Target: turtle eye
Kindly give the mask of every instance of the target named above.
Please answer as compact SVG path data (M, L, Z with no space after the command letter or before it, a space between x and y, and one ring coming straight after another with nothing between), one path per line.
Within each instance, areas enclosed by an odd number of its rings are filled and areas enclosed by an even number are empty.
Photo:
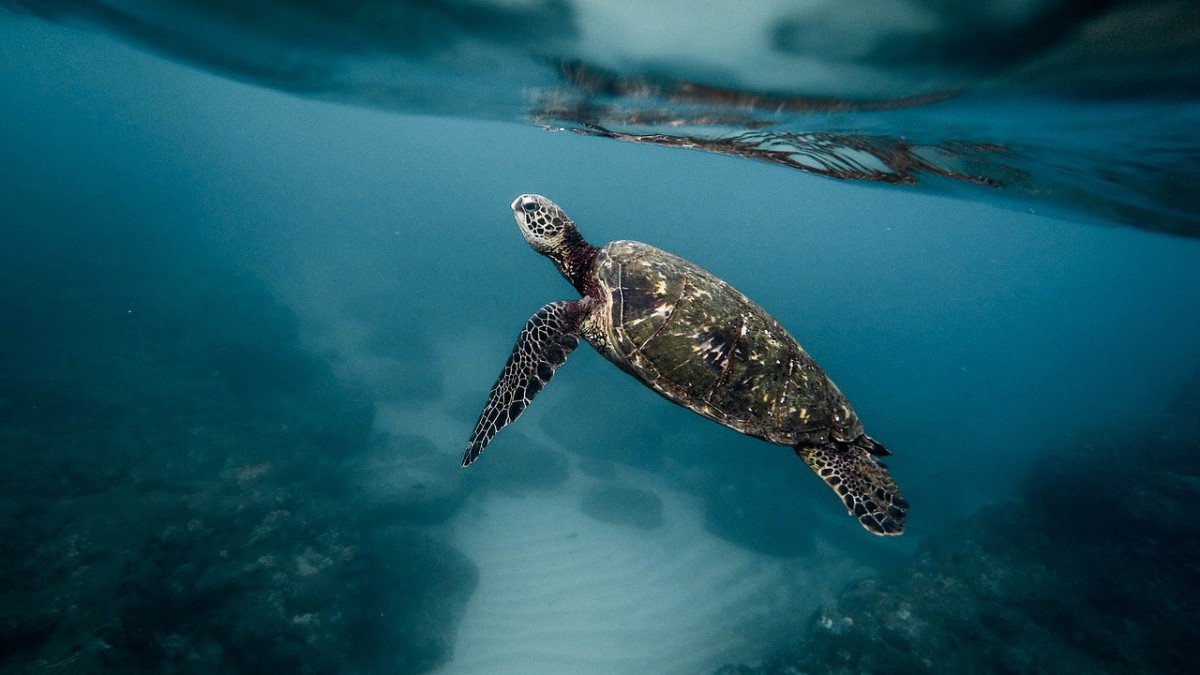
M540 207L538 203L534 201L527 201L521 205L522 210L528 213L532 213L538 210Z

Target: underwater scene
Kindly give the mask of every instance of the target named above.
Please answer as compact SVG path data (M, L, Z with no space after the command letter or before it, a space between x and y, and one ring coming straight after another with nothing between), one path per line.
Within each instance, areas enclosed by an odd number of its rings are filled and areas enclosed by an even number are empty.
M718 675L970 673L1191 673L1200 626L1200 4L1183 0L774 0L762 3L598 0L0 0L0 673L168 673Z

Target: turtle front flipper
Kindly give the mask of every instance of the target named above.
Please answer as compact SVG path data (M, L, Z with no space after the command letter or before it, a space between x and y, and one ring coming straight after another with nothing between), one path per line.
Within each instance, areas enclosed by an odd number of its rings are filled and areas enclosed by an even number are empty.
M867 530L880 535L898 535L903 531L908 503L903 497L884 464L871 455L888 454L882 446L865 434L850 443L831 440L823 445L797 445L794 450L840 497L848 510Z
M491 391L489 398L472 433L462 460L462 466L466 467L474 461L500 429L517 419L536 395L551 379L558 368L579 343L581 321L586 311L581 301L559 301L544 306L531 317L519 335L511 355Z

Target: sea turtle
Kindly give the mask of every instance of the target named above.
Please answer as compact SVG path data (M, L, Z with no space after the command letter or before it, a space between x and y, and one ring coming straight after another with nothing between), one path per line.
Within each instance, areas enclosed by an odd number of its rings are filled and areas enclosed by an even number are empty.
M546 304L527 321L468 442L461 466L471 465L498 431L518 417L583 338L611 362L669 400L739 432L777 444L789 446L838 494L849 511L868 531L885 536L902 533L908 505L886 469L875 457L891 453L864 433L861 422L841 392L776 319L731 286L700 267L663 250L635 241L614 241L599 249L589 244L561 208L541 195L525 194L510 205L523 236L534 250L548 257L583 298Z

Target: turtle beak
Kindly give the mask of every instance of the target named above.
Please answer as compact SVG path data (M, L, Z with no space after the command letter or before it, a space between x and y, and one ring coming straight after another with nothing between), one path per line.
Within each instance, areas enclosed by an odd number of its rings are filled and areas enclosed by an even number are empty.
M520 204L524 195L523 195L516 198L510 205L511 209L515 212L520 208Z

